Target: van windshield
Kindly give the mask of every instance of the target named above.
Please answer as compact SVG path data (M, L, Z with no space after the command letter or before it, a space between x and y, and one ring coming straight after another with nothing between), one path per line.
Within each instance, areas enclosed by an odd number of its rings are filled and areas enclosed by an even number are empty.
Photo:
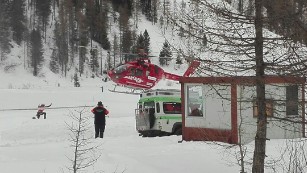
M155 102L144 102L144 109L145 111L149 111L149 113L154 113L155 111Z

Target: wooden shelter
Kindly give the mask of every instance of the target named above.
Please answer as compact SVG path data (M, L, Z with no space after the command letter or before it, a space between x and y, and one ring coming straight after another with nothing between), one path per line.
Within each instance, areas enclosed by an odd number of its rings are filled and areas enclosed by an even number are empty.
M182 112L182 138L187 141L196 140L218 141L235 144L242 143L247 143L254 140L257 128L257 118L258 114L256 98L256 78L247 76L238 76L236 77L182 77L180 80L181 84ZM296 138L305 137L305 81L305 77L279 76L265 76L266 98L266 114L268 122L267 127L267 137L270 139L275 139ZM286 119L291 121L284 121Z

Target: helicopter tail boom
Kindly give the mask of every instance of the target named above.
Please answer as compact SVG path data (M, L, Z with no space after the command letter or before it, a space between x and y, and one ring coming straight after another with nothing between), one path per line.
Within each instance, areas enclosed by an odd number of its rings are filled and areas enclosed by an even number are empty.
M183 77L187 77L194 73L197 67L198 68L200 64L200 62L196 60L193 60L188 68L184 74Z
M165 78L170 80L179 81L179 79L181 76L169 73L165 72L164 71L164 76Z
M193 60L190 65L186 71L183 75L183 77L187 77L194 73L197 68L199 67L200 63L199 61L195 60ZM179 81L179 78L182 77L178 75L165 72L164 71L164 76L165 78L170 80Z

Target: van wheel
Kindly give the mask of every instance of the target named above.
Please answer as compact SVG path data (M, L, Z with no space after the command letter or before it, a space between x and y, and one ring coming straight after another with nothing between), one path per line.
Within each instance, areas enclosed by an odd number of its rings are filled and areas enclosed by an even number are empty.
M182 128L180 127L176 129L173 134L178 136L181 135L182 135Z
M148 132L142 132L141 135L143 137L148 137Z

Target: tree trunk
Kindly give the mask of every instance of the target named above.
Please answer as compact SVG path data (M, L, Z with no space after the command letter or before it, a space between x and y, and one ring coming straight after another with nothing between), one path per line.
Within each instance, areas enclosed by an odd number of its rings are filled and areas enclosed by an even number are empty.
M265 147L266 149L266 136L267 120L265 108L266 107L265 102L265 90L264 75L264 71L265 65L263 61L263 34L262 30L263 26L262 14L263 0L255 0L255 8L256 12L255 21L255 30L256 34L255 43L256 67L256 84L257 100L258 109L257 130L255 138L255 146L253 159L253 163L252 172L255 173L264 173Z

